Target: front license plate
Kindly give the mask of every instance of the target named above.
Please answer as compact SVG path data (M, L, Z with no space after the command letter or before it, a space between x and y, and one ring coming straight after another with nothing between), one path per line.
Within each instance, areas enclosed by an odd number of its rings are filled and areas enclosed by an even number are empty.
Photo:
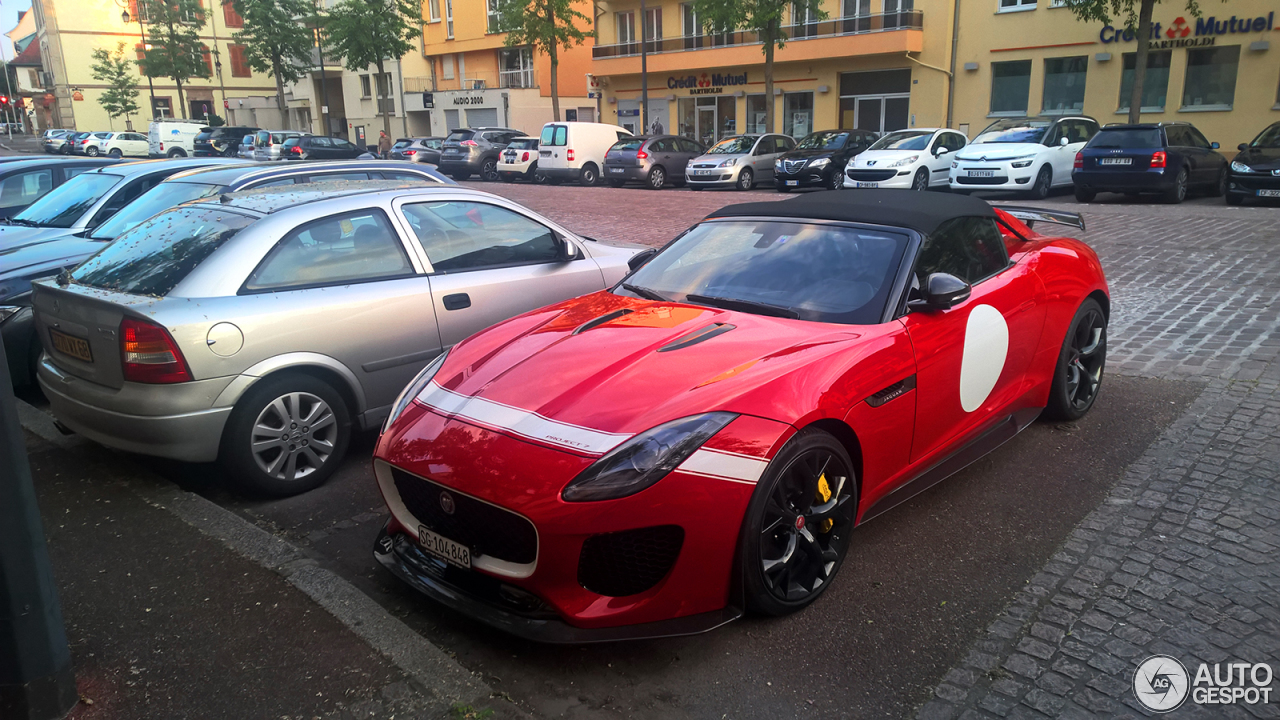
M616 174L622 174L625 169L618 167L613 168L609 168L609 172Z
M701 169L699 170L694 170L692 174L699 175L703 175L703 176L711 174L711 170L707 169Z
M464 569L471 569L470 549L466 546L432 532L424 526L419 526L419 541L425 551L451 564Z
M995 177L995 171L993 170L968 170L968 177Z
M856 182L856 188L879 188L879 183L875 182Z
M1132 165L1132 158L1102 158L1098 160L1100 165Z
M88 340L66 334L57 330L49 329L51 340L54 347L58 352L87 363L92 363L93 359Z
M786 186L791 187L798 187L798 180L787 180L785 182Z
M1258 190L1258 196L1263 197L1280 198L1280 190L1269 189Z

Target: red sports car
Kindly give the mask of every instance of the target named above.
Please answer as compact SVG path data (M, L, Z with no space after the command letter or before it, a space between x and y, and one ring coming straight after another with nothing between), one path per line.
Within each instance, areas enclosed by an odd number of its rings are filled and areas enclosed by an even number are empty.
M1008 440L1040 415L1077 420L1095 403L1104 369L1109 296L1096 254L1080 240L1040 235L1023 218L1083 224L1075 214L996 207L968 196L875 190L822 192L789 200L728 206L684 233L614 288L526 313L472 336L431 363L397 401L375 451L374 471L392 516L375 546L375 557L402 579L439 602L514 634L542 641L572 643L685 634L709 630L751 611L777 615L805 608L831 584L855 541L855 527L925 489Z

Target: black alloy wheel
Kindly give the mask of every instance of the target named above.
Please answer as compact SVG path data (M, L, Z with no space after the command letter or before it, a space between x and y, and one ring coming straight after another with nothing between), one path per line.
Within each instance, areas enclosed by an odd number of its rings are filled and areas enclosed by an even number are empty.
M781 615L794 612L813 602L829 586L847 554L857 506L857 484L847 452L834 436L812 427L797 434L770 464L752 499L743 531L746 601L751 610L768 615Z
M655 166L650 171L647 178L647 189L659 190L663 188L666 182L666 176L665 169L661 166Z
M1080 306L1064 339L1051 388L1046 413L1050 419L1071 421L1078 419L1087 413L1097 398L1102 382L1106 356L1106 317L1100 304L1095 298L1087 298Z
M1174 185L1163 194L1163 201L1167 204L1180 204L1186 198L1189 175L1187 168L1184 167L1179 169L1178 173L1175 178Z
M752 170L749 168L744 168L740 171L737 183L737 189L744 191L751 190L754 186L754 178Z
M1043 200L1048 197L1052 183L1052 169L1047 164L1040 169L1030 193L1032 198L1038 200Z
M480 173L482 180L486 182L496 182L499 178L496 159L489 158L483 161Z
M838 169L839 168L832 167L831 171L825 182L826 189L831 190L838 190L843 189L843 172Z
M929 190L929 169L920 167L914 175L911 188L913 190L922 192Z

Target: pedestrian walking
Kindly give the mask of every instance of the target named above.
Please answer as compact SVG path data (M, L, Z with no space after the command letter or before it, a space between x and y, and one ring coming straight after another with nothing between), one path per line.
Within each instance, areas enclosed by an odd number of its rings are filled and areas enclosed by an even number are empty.
M391 140L384 131L380 131L377 147L378 149L378 155L383 159L389 159L392 142Z

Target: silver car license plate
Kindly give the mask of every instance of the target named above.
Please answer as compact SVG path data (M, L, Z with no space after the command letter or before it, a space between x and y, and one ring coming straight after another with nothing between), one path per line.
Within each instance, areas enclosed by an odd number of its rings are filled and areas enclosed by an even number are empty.
M1132 165L1132 158L1102 158L1098 160L1100 165Z
M697 169L693 171L693 174L698 175L710 175L712 171L709 169Z
M449 563L464 569L471 569L470 549L466 546L432 532L424 526L419 526L419 541L425 551Z
M1280 198L1280 190L1270 189L1262 189L1257 191L1259 197L1263 197Z
M613 167L608 169L610 173L618 174L622 174L625 170L624 168L620 167Z
M879 182L856 182L855 185L858 188L879 188Z
M993 170L968 170L968 177L995 177L995 171Z

